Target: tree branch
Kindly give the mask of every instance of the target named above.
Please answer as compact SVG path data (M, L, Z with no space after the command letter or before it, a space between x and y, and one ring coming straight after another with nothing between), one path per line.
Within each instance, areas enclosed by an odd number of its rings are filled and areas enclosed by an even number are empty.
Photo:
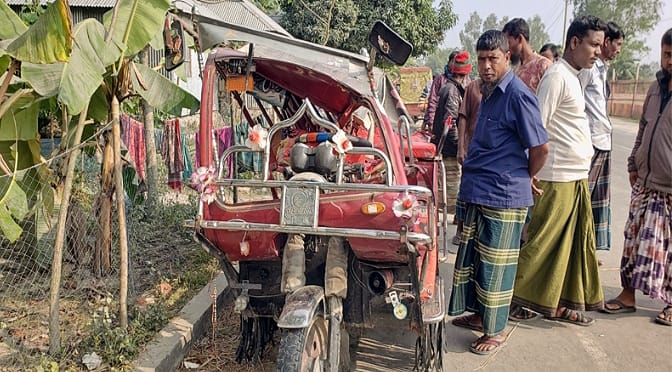
M12 59L9 69L0 89L0 103L4 102L5 97L4 96L6 92L11 81L12 77L14 74L20 63L16 60Z
M335 1L331 0L333 1L330 1L330 7L327 21L325 25L325 29L326 29L324 40L322 44L322 45L326 45L328 42L330 34L332 15L333 17L333 10L335 5Z
M304 8L321 22L325 23L326 21L319 15L308 6L303 0L299 0L300 4L303 5Z

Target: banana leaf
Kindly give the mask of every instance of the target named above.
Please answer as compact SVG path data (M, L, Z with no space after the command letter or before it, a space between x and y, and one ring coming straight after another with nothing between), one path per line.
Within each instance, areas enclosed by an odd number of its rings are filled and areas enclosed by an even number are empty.
M0 230L7 239L11 242L16 241L20 236L23 230L19 224L14 220L19 220L23 219L28 210L27 203L27 198L25 193L18 185L12 177L5 176L0 182L0 186L4 191L0 199Z
M0 117L0 141L10 141L17 140L26 141L38 138L38 124L39 104L35 97L27 96L19 99L13 104L9 111Z
M12 39L24 33L28 28L23 22L20 18L4 1L0 1L0 19L4 20L0 24L0 40Z
M176 116L182 116L182 109L188 109L191 115L199 109L199 100L187 91L181 88L159 73L145 65L139 64L134 64L132 71L134 90L141 96L152 106L163 112Z
M170 6L170 0L118 0L115 6L117 10L117 16L114 24L111 24L114 9L107 12L103 17L105 26L108 32L112 32L113 38L122 41L126 46L124 53L125 56L132 56L136 54L145 47L162 28L165 16Z
M37 22L10 43L7 47L7 52L16 59L23 62L38 63L48 63L63 62L68 60L72 49L72 39L71 34L72 18L69 7L66 0L56 0L48 6L47 10L38 18Z
M58 95L58 99L68 107L68 112L73 115L79 114L89 101L91 97L101 84L106 71L106 67L110 65L118 59L122 52L122 46L113 39L109 44L105 43L104 26L94 19L87 19L78 24L74 33L75 44L68 62L62 62L51 64L40 64L22 63L22 76L40 95L47 96Z

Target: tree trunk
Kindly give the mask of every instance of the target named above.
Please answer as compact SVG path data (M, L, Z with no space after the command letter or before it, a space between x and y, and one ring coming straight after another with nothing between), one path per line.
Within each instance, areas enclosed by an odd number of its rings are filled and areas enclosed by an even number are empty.
M105 143L103 151L103 156L101 174L101 190L96 203L98 216L98 233L94 258L94 264L95 274L99 276L107 275L110 271L111 266L110 255L112 240L111 228L112 216L112 196L114 192L113 174L114 160L114 155L111 134L109 131L105 133Z
M120 116L119 103L117 97L113 96L111 105L112 119L113 120L112 127L114 151L114 176L117 206L119 232L120 254L120 298L119 302L120 310L120 328L127 329L127 306L128 284L128 252L126 222L125 211L125 200L122 173Z
M153 109L146 100L141 99L140 102L143 112L145 136L146 156L146 181L147 189L147 200L146 204L147 208L148 216L152 217L157 202L158 188L158 174L156 148L154 132L154 122ZM146 47L140 54L140 62L148 65L148 57L149 47Z
M49 351L50 355L55 356L60 353L59 297L61 276L61 269L67 219L69 203L77 158L80 150L75 148L70 154L67 161L67 169L59 214L58 225L54 247L50 288L49 334ZM73 142L73 147L77 146L80 142L87 114L88 104L81 113L79 119Z

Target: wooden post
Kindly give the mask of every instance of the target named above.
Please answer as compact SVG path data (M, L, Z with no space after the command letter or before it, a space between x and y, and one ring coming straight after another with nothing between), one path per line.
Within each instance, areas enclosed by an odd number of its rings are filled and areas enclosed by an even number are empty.
M562 44L561 42L563 53L566 47L567 24L567 17L569 2L569 0L565 0L564 10L563 25L563 29Z
M63 248L65 240L65 232L69 205L76 163L80 150L75 148L68 156L67 167L62 195L62 200L58 220L56 236L54 246L54 252L52 264L50 291L49 332L49 354L56 357L60 352L60 326L59 301ZM75 147L80 143L88 108L88 103L80 114L73 142L73 147Z
M121 153L120 111L118 98L113 95L111 107L112 117L113 122L112 126L113 140L115 192L117 205L120 247L120 295L119 299L120 315L120 327L126 329L128 324L127 309L128 283L128 253L127 236L125 212L125 201L122 174Z
M630 113L630 118L634 118L634 108L638 85L639 76L641 64L639 63L638 62L637 66L635 79L631 104Z
M613 115L614 107L614 89L616 86L616 70L612 69L611 89L611 93L609 98L608 96L609 104L609 108L608 113L609 115Z

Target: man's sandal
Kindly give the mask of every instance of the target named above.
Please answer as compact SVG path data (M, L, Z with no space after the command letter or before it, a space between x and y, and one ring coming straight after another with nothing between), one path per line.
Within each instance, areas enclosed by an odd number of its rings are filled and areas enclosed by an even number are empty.
M563 322L569 323L581 326L589 326L595 323L594 319L586 316L582 313L566 308L559 317L546 317L547 320Z
M472 330L476 331L483 332L483 328L482 323L479 318L477 314L472 314L453 319L451 323L455 326ZM478 319L478 323L474 321Z
M535 319L539 316L539 314L530 310L526 309L521 306L517 305L512 305L509 313L508 320L513 321L519 322L520 321L527 321Z
M667 326L672 326L672 306L668 306L663 309L663 310L655 319L656 322Z
M636 306L627 306L621 301L615 298L607 301L601 312L611 314L632 313L636 311ZM609 308L605 305L611 305L618 306L615 308Z
M501 348L506 341L506 337L501 340L495 339L499 336L488 336L484 335L478 339L470 345L470 352L480 355L488 355L495 352ZM481 345L486 345L489 347L484 350L479 350L477 347Z

